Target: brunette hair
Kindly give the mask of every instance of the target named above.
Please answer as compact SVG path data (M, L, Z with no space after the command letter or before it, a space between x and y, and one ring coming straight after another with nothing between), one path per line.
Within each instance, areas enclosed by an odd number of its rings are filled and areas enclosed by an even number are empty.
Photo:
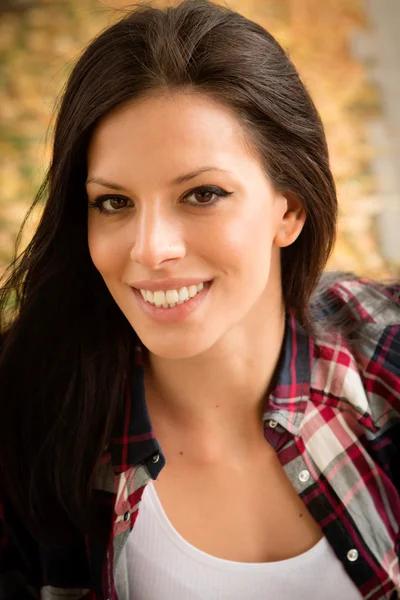
M14 259L1 292L2 344L0 359L0 384L2 403L0 426L0 462L2 486L26 525L38 539L61 541L72 524L83 530L87 524L94 469L110 437L115 419L122 407L126 373L136 335L114 301L90 258L87 240L86 154L89 141L99 119L123 103L163 90L189 90L207 95L234 111L262 161L266 173L277 190L298 196L304 206L306 221L298 240L282 251L282 282L285 305L292 308L299 323L309 325L307 302L333 247L337 210L335 187L329 166L327 145L320 117L291 60L272 35L261 26L230 9L205 0L187 0L163 10L149 5L140 5L94 39L80 57L69 78L58 113L51 166L31 209L46 200L39 226L27 249Z

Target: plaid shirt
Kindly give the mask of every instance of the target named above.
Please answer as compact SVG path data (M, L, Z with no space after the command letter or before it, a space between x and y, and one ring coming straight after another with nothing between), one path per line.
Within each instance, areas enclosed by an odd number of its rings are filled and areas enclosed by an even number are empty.
M266 441L273 446L285 471L364 599L385 600L400 598L399 552L400 546L400 303L382 308L384 299L400 292L400 285L390 287L358 280L336 282L327 293L326 315L344 309L356 325L357 338L345 337L337 329L326 331L314 339L307 335L288 312L282 354L274 389L266 401L263 421ZM97 471L92 513L98 524L97 536L85 536L70 548L52 549L41 547L31 538L6 502L0 505L0 600L22 600L34 597L52 600L61 598L96 600L117 598L113 577L117 561L138 516L142 493L148 481L157 477L165 463L164 455L153 434L145 402L140 346L128 386L124 412L116 426L115 433Z

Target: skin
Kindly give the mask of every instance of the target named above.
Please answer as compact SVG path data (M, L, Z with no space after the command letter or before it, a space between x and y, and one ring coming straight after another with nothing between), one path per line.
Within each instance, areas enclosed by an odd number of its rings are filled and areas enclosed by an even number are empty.
M224 106L198 94L169 93L134 102L106 116L96 129L88 151L88 178L100 178L122 187L125 200L104 204L118 213L107 217L90 207L88 222L89 254L116 302L150 353L145 372L146 401L155 435L168 461L154 484L163 507L172 525L192 545L214 556L241 562L264 562L281 560L299 555L315 545L322 534L287 477L274 450L265 440L262 423L263 407L279 357L284 333L284 309L281 286L280 257L281 248L294 242L303 227L305 214L297 198L276 193L237 118ZM181 323L160 324L150 319L139 306L130 286L143 279L199 277L214 282L200 307ZM212 205L215 195L192 192L199 185L214 185L232 193ZM171 184L171 180L207 165L226 170L205 172L184 183ZM86 184L90 203L97 195L117 192L93 181Z
M88 179L99 178L124 188L119 192L94 182L87 183L88 200L93 202L99 194L121 194L126 200L116 214L107 217L90 207L88 219L88 238L91 257L114 299L149 351L149 364L146 370L146 391L149 410L157 437L170 455L186 453L189 457L195 445L204 464L216 463L225 455L241 457L252 452L255 439L259 440L263 402L278 360L284 332L284 309L281 286L280 249L294 242L303 227L305 215L299 200L275 191L236 116L226 107L197 93L172 93L154 95L115 110L101 121L93 135L88 152ZM183 323L156 324L140 309L129 286L141 279L198 277L214 281L205 300ZM213 185L233 193L208 206L198 206L204 197L193 193L184 200L187 193L201 185ZM184 183L172 185L170 180L206 165L226 170L205 172Z

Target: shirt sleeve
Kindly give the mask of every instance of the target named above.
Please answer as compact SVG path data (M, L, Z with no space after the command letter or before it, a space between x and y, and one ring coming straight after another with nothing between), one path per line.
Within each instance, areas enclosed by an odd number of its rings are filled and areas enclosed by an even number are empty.
M369 446L377 462L390 478L399 493L400 491L400 280L387 284L360 278L350 275L343 277L333 272L321 280L320 295L317 295L317 314L321 314L324 323L339 331L350 348L355 361L365 394L365 398L360 405L360 410L364 410L366 419L371 424L368 439Z
M368 399L370 413L376 434L370 442L378 462L393 482L398 492L400 492L400 282L391 285L359 283L359 294L355 292L353 305L357 310L359 321L359 330L355 332L358 364Z
M373 446L380 463L400 493L400 323L388 325L384 327L379 337L373 360L365 366L365 380L370 402L373 419L377 430L376 437L373 441Z

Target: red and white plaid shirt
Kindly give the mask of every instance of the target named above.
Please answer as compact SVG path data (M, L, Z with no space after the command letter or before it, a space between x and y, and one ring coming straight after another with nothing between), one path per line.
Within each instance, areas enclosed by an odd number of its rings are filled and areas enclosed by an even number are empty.
M332 316L344 310L353 326L353 332L346 336L337 328L325 328L313 339L297 324L290 310L287 314L286 330L278 372L273 391L265 401L264 426L266 442L273 446L286 473L364 599L373 600L392 600L400 598L400 316L400 284L389 286L358 280L343 280L331 285L320 307L321 315ZM165 457L153 433L146 407L143 378L142 352L139 346L128 386L124 411L120 416L108 449L97 471L93 509L99 524L97 536L84 537L71 547L53 549L40 547L30 537L5 500L0 507L0 600L12 600L14 591L20 590L16 600L40 597L52 600L62 597L98 600L104 598L117 599L114 583L115 565L138 516L143 491L150 478L156 479L165 463Z

